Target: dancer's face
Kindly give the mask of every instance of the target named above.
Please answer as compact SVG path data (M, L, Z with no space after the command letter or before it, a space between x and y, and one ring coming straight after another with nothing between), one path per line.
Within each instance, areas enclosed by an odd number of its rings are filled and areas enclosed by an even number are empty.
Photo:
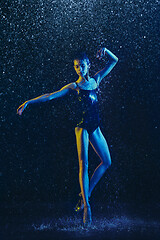
M86 59L82 60L75 59L74 62L74 68L76 72L79 76L84 76L88 73L90 65L88 64Z

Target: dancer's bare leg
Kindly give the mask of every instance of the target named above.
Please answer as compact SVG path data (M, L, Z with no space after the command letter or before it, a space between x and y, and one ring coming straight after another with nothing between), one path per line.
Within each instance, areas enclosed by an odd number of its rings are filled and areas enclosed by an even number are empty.
M82 195L84 203L84 205L89 205L88 201L89 185L88 168L88 154L89 136L87 130L82 128L76 127L75 130L76 137L77 147L79 162L79 181Z
M107 169L111 164L111 159L108 146L106 141L99 127L90 135L90 136L89 140L93 148L97 154L100 158L101 159L101 163L98 165L93 174L90 181L89 192L89 198L91 195L92 191L98 182L106 171Z
M82 195L83 199L84 207L83 221L84 225L87 225L91 223L91 211L88 199L89 190L89 186L88 167L88 154L89 136L87 130L82 128L76 127L75 130L76 137L77 147L79 162L79 181Z

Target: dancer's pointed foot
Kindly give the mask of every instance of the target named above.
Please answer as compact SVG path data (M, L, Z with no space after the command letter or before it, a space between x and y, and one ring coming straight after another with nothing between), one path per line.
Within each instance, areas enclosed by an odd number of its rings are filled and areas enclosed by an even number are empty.
M86 205L88 206L84 206L83 221L83 226L86 227L90 226L92 222L92 218L90 205Z
M76 212L79 212L83 210L84 208L84 204L82 196L82 193L79 194L79 199L77 204L75 208L74 208Z

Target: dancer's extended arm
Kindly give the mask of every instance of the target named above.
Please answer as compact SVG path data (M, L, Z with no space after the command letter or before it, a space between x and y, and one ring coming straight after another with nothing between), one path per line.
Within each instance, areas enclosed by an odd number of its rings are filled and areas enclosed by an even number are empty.
M109 60L104 68L96 73L94 76L94 77L96 80L98 84L99 84L104 77L107 76L116 64L118 62L118 58L109 50L106 48L101 48L97 53L96 57L100 59L104 56L106 55L108 59Z
M72 90L75 86L74 83L70 83L59 90L52 93L48 93L37 97L29 100L25 102L21 105L19 107L17 110L17 114L21 115L25 108L30 104L38 103L40 102L44 102L57 98L62 97L67 94L70 90L71 88Z

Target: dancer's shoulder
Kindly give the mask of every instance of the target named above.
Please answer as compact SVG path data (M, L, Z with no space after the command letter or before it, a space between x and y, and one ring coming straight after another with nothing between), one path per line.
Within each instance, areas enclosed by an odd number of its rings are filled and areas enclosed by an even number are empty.
M63 89L70 89L74 90L77 86L75 82L72 82L68 84L63 87Z
M72 82L67 85L66 86L71 89L74 90L77 88L77 83L76 82Z

